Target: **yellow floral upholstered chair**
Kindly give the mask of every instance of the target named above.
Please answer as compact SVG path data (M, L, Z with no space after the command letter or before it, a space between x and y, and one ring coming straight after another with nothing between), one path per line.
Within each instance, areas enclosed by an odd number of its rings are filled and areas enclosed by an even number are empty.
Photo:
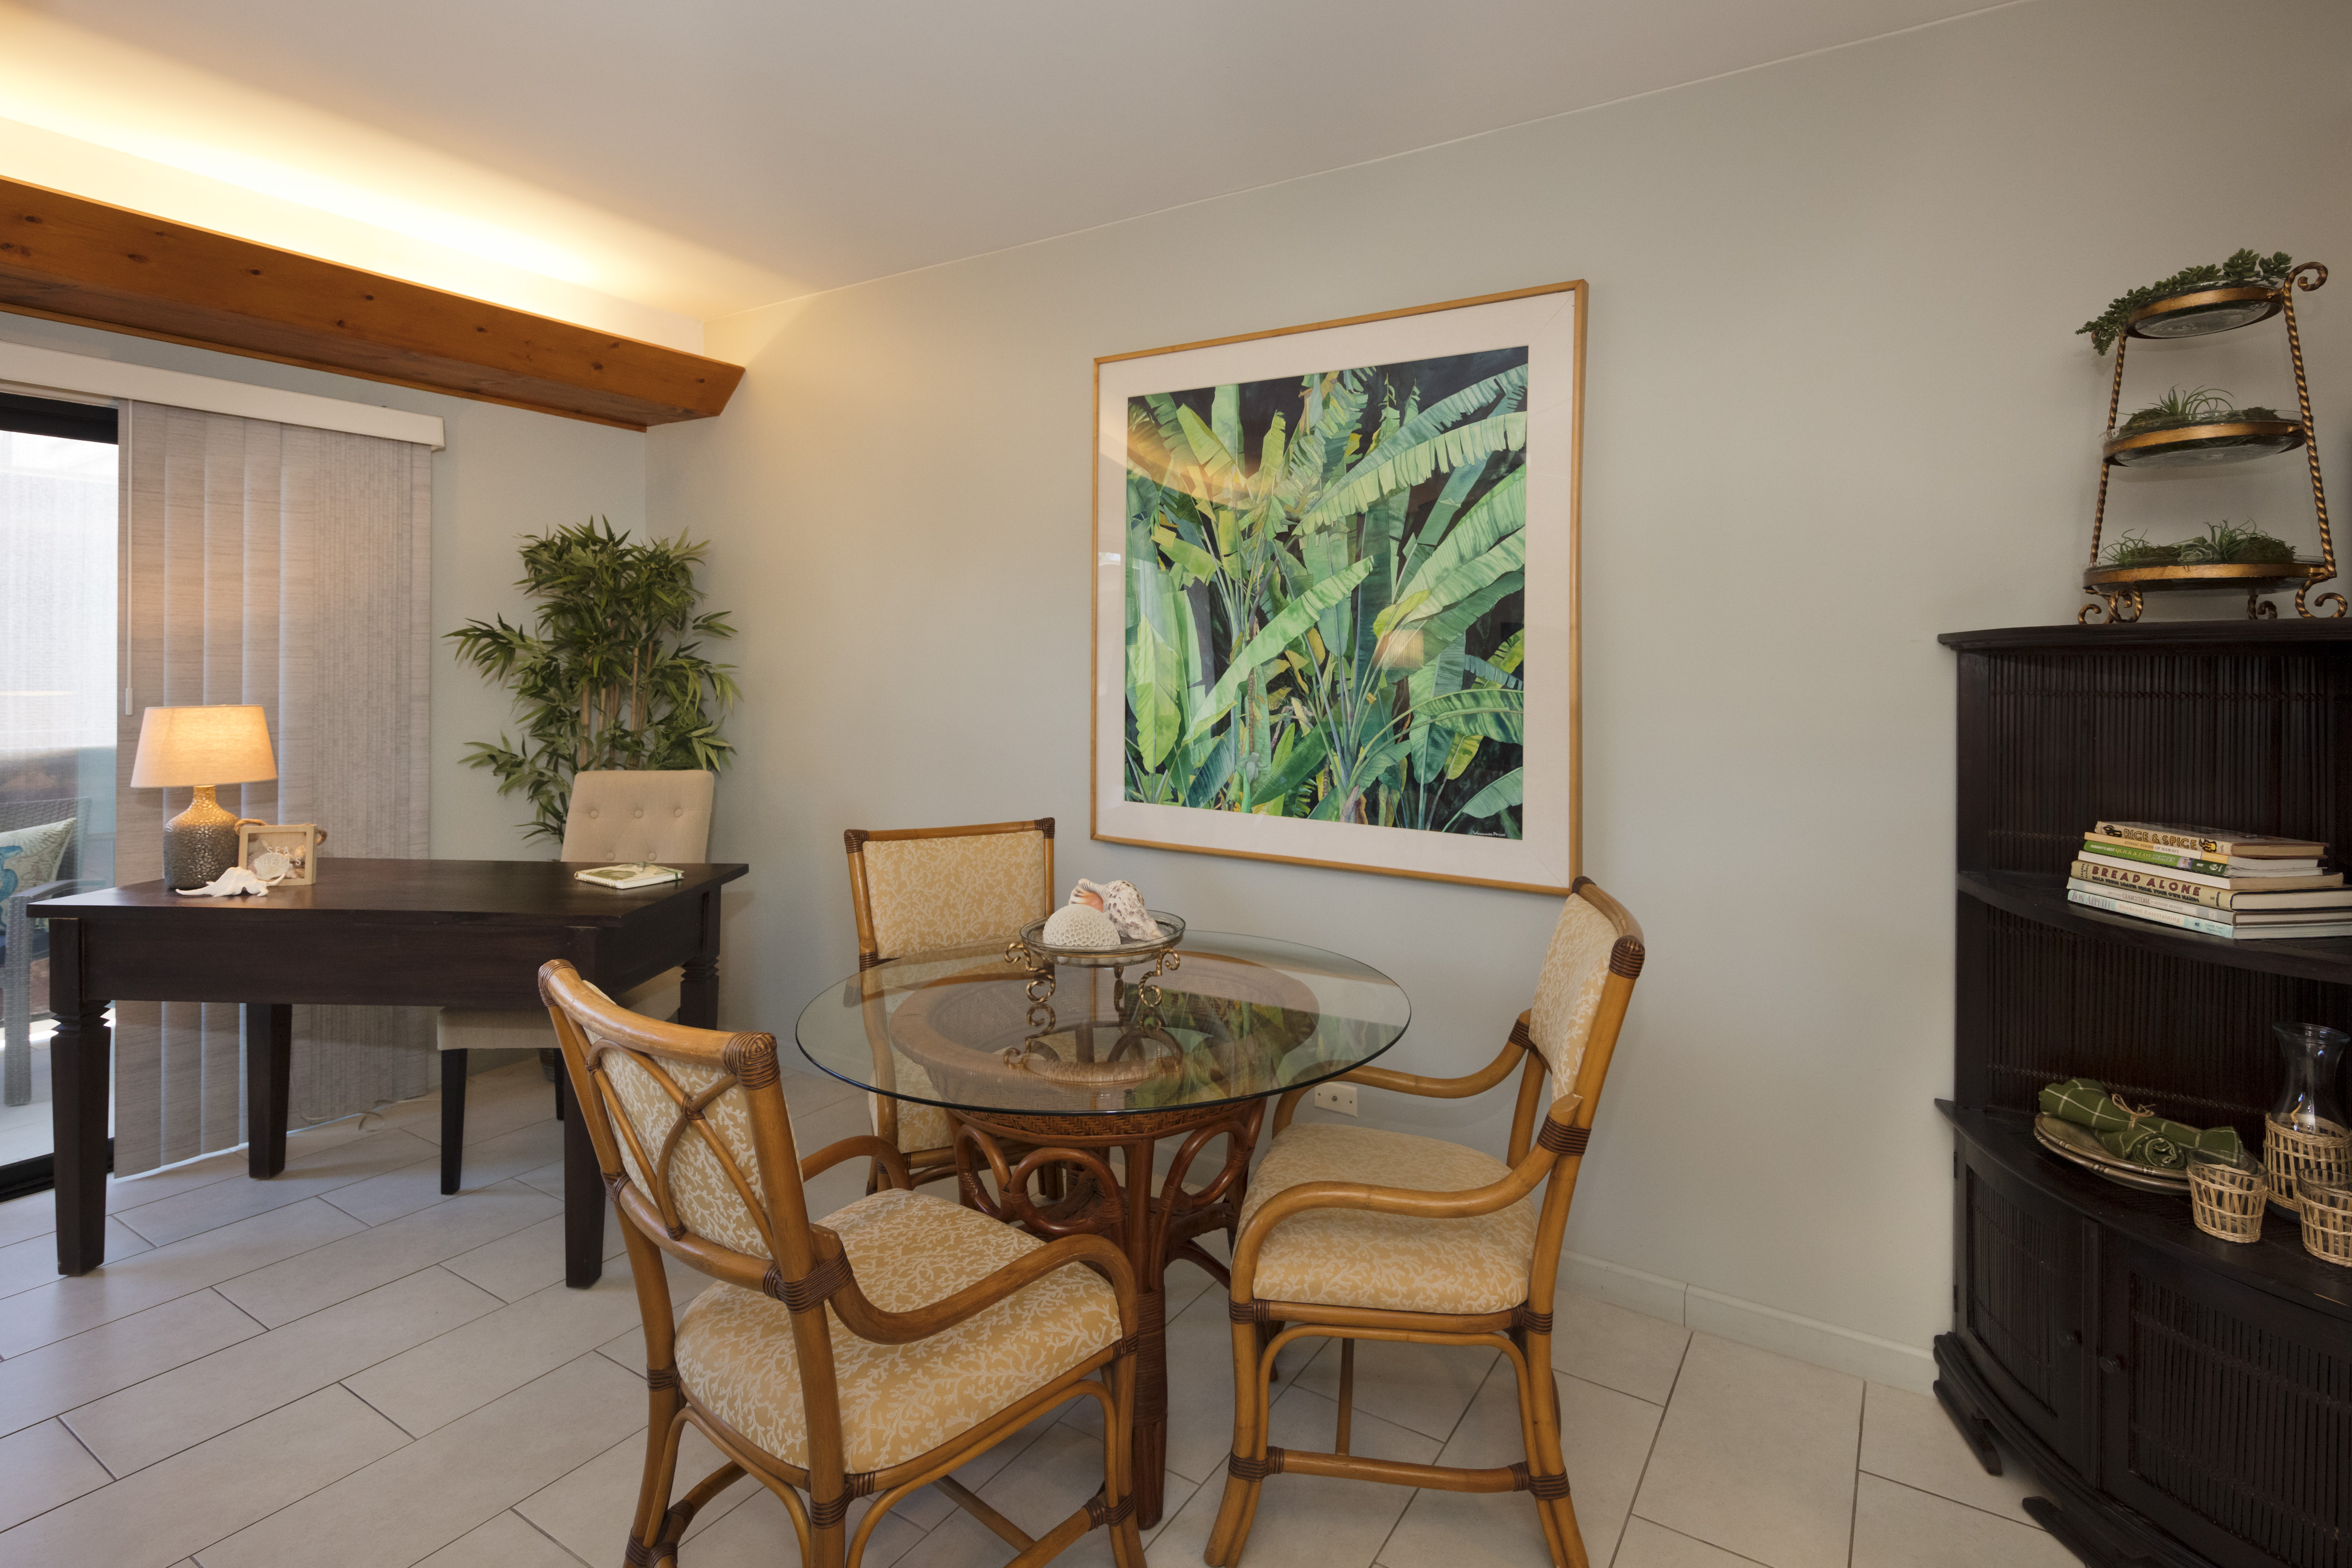
M772 1035L706 1031L626 1012L559 959L539 972L579 1108L621 1218L643 1318L651 1408L643 1482L625 1559L632 1565L671 1564L698 1509L748 1474L783 1503L808 1568L856 1568L879 1520L920 1485L935 1484L1020 1548L1022 1563L1043 1563L1097 1526L1108 1525L1118 1568L1143 1568L1129 1480L1129 1420L1139 1315L1132 1271L1123 1253L1099 1236L1048 1243L910 1186L899 1152L872 1136L849 1137L803 1159L796 1151ZM1035 1542L949 1479L948 1473L1076 1394L1102 1403L1106 1436L1102 1488ZM849 1157L878 1161L890 1183L819 1221L806 1212L803 1179ZM680 1435L690 1423L730 1461L671 1502ZM674 1318L663 1252L716 1280ZM853 1499L877 1498L852 1531L847 1517Z
M1051 912L1054 899L1054 820L942 828L886 831L849 830L845 835L861 970L913 954L1008 940L1023 925ZM918 1100L868 1095L876 1135L902 1153L917 1185L955 1176L952 1124L946 1110L919 1102L931 1097L929 1081L922 1067L890 1047L877 1009L869 1009L877 1069Z
M1523 1063L1507 1162L1440 1140L1362 1127L1289 1124L1304 1087L1279 1100L1269 1150L1251 1184L1232 1259L1230 1301L1236 1376L1234 1434L1223 1503L1204 1557L1209 1563L1238 1568L1266 1477L1278 1473L1336 1476L1452 1490L1532 1492L1553 1562L1561 1568L1587 1568L1562 1458L1550 1345L1554 1285L1563 1231L1599 1096L1644 951L1639 926L1615 900L1580 877L1558 923L1530 1009L1492 1064L1465 1078L1435 1080L1367 1065L1341 1080L1427 1097L1465 1098L1499 1084ZM1355 1339L1404 1339L1504 1351L1514 1364L1527 1447L1524 1462L1484 1470L1367 1459L1349 1456ZM1306 1336L1339 1338L1341 1357L1336 1452L1307 1452L1267 1446L1268 1386L1276 1354Z

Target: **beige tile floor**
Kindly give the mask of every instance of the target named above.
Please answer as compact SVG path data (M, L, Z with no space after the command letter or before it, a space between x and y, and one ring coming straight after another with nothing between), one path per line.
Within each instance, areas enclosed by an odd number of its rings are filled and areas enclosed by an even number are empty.
M572 1568L619 1563L640 1462L644 1399L638 1319L615 1225L605 1281L585 1292L562 1285L561 1131L532 1063L473 1079L464 1193L438 1194L436 1102L296 1134L281 1178L249 1182L240 1155L110 1186L110 1264L79 1280L56 1278L47 1196L0 1205L0 1563L69 1563L88 1568ZM1557 1358L1573 1490L1594 1568L2065 1568L2072 1559L2021 1513L2023 1483L1983 1475L1932 1402L1581 1298L1563 1302ZM1538 1568L1542 1536L1526 1502L1284 1476L1270 1482L1247 1558L1264 1568ZM1494 1355L1367 1343L1360 1354L1356 1452L1484 1467L1518 1458L1511 1378ZM1165 1521L1146 1541L1162 1568L1197 1563L1216 1509L1230 1409L1225 1313L1203 1277L1181 1268L1171 1296L1171 1420ZM965 1484L1035 1532L1079 1504L1097 1484L1094 1406L1082 1403L1043 1419L962 1471ZM878 1528L867 1563L929 1568L1003 1563L1009 1549L936 1493L925 1492ZM797 1560L781 1506L741 1483L689 1535L687 1568L790 1563ZM1328 1448L1336 1410L1336 1356L1286 1369L1272 1415L1278 1444ZM863 1105L843 1085L798 1076L787 1083L803 1147L862 1130ZM818 1214L856 1196L863 1170L843 1166L811 1184ZM1097 1568L1110 1560L1098 1532L1061 1561ZM718 1463L698 1438L682 1469Z

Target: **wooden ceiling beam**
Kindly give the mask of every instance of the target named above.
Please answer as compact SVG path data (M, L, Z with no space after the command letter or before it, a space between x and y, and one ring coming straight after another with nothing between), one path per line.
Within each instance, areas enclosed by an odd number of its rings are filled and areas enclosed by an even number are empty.
M0 179L0 308L633 429L714 416L722 411L743 373L741 367L509 308L22 183Z

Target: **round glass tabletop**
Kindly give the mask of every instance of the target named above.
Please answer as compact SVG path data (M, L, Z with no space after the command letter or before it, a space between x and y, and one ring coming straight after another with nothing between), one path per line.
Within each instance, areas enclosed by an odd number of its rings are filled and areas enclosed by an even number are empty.
M1340 955L1265 937L1192 930L1161 970L1150 956L1117 967L1048 966L1039 974L1008 960L1003 941L887 960L828 988L804 1009L795 1030L803 1053L824 1071L863 1089L953 1110L1026 1115L1113 1115L1247 1101L1336 1076L1376 1057L1403 1034L1412 1016L1407 994L1380 971Z

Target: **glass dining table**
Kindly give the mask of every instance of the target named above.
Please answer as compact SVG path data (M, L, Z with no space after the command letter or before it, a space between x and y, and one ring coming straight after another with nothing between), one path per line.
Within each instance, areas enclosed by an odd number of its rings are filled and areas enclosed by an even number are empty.
M1136 1270L1141 1308L1135 1402L1134 1477L1141 1525L1156 1523L1161 1511L1166 1443L1165 1267L1181 1258L1225 1283L1227 1269L1198 1239L1236 1228L1267 1099L1335 1077L1381 1054L1403 1034L1412 1015L1406 993L1379 970L1340 955L1269 937L1190 930L1166 956L1119 964L1054 965L1002 941L914 955L868 967L816 997L797 1020L802 1052L823 1071L856 1086L950 1113L961 1201L1043 1237L1102 1233L1125 1250ZM1153 1181L1157 1145L1181 1138L1164 1174Z

